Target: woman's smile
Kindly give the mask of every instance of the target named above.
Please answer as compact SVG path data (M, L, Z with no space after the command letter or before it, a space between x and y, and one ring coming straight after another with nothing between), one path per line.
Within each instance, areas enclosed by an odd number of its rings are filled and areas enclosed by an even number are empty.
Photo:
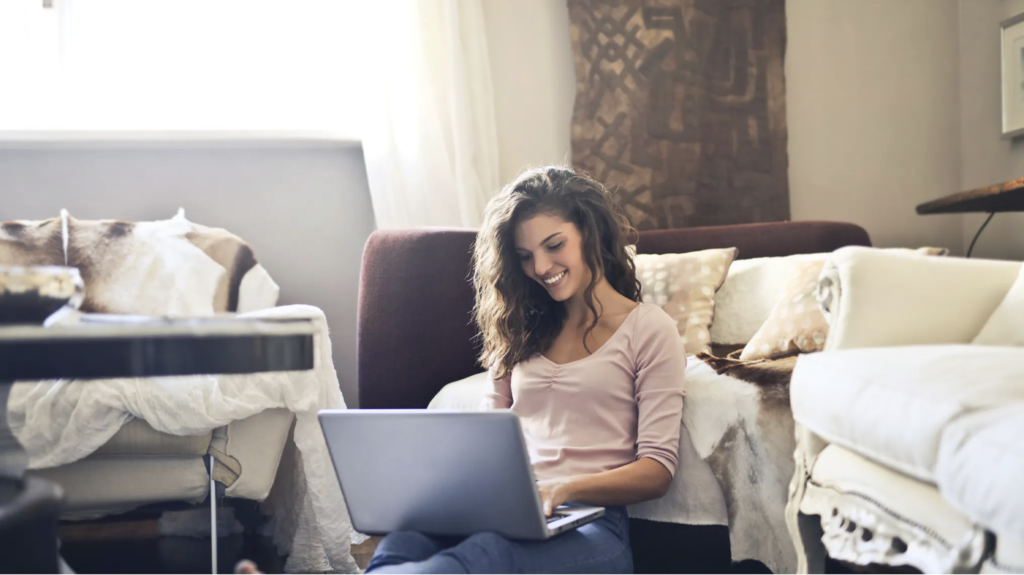
M563 271L549 278L542 279L542 283L550 290L564 283L563 281L568 274L570 270L563 270Z

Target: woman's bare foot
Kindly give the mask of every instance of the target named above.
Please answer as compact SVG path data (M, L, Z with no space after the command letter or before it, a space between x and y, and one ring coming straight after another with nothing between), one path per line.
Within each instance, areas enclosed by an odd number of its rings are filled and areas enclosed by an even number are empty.
M247 559L243 559L237 563L234 569L234 573L239 574L258 574L262 573L254 562Z

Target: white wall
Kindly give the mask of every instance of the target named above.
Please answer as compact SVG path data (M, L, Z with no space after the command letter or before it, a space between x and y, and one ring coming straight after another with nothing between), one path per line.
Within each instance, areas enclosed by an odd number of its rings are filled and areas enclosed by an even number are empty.
M961 138L961 188L965 190L993 184L1024 176L1024 140L1009 141L1001 138L1001 54L999 21L1024 11L1024 0L960 0ZM972 257L1023 260L1024 256L1024 213L1001 213L996 215L979 238ZM983 214L964 215L963 241L966 249L987 216Z
M499 173L503 186L525 168L570 162L570 125L575 95L575 74L569 34L568 8L565 0L488 0L483 3L489 53L494 87L499 145Z
M248 150L223 144L204 145L90 146L32 149L0 148L0 220L54 218L62 207L80 219L112 218L130 220L167 219L183 206L190 221L225 228L249 241L257 257L281 287L281 303L307 303L323 308L331 329L334 359L344 397L350 405L357 405L355 340L358 279L363 245L374 226L362 155L358 146L278 147L270 143Z

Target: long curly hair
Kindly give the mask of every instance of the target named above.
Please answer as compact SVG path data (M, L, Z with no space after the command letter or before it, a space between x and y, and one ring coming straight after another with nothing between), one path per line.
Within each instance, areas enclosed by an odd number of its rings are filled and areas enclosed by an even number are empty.
M483 224L475 242L473 278L475 293L474 315L482 341L481 363L488 368L494 368L496 377L503 377L511 372L514 365L548 349L562 328L567 314L564 304L551 298L545 289L525 274L515 248L514 234L517 223L539 214L554 215L575 225L582 237L583 258L592 276L582 296L594 319L584 335L584 341L596 326L601 315L596 307L593 292L602 275L617 292L633 301L639 301L641 290L632 256L627 248L636 235L627 215L602 185L585 173L567 167L553 166L526 171L490 200L485 211Z

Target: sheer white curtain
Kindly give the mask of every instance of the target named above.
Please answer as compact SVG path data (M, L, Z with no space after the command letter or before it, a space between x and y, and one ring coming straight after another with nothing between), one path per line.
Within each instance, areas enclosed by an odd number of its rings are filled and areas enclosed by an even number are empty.
M493 94L481 0L392 0L373 2L367 20L373 40L366 48L363 94L367 101L360 131L373 206L378 228L421 226L479 226L484 205L498 187L498 150Z
M353 97L357 88L354 79L331 71L359 58L357 47L363 45L360 6L367 0L56 0L52 9L44 9L41 0L0 0L0 131L116 132L121 131L198 131L316 132L328 137L349 138L358 136L352 126L358 108Z
M54 9L44 9L40 0L0 0L0 131L95 131L300 132L362 141L372 200L379 229L425 225L478 227L484 204L498 187L498 157L493 94L481 0L56 0Z

